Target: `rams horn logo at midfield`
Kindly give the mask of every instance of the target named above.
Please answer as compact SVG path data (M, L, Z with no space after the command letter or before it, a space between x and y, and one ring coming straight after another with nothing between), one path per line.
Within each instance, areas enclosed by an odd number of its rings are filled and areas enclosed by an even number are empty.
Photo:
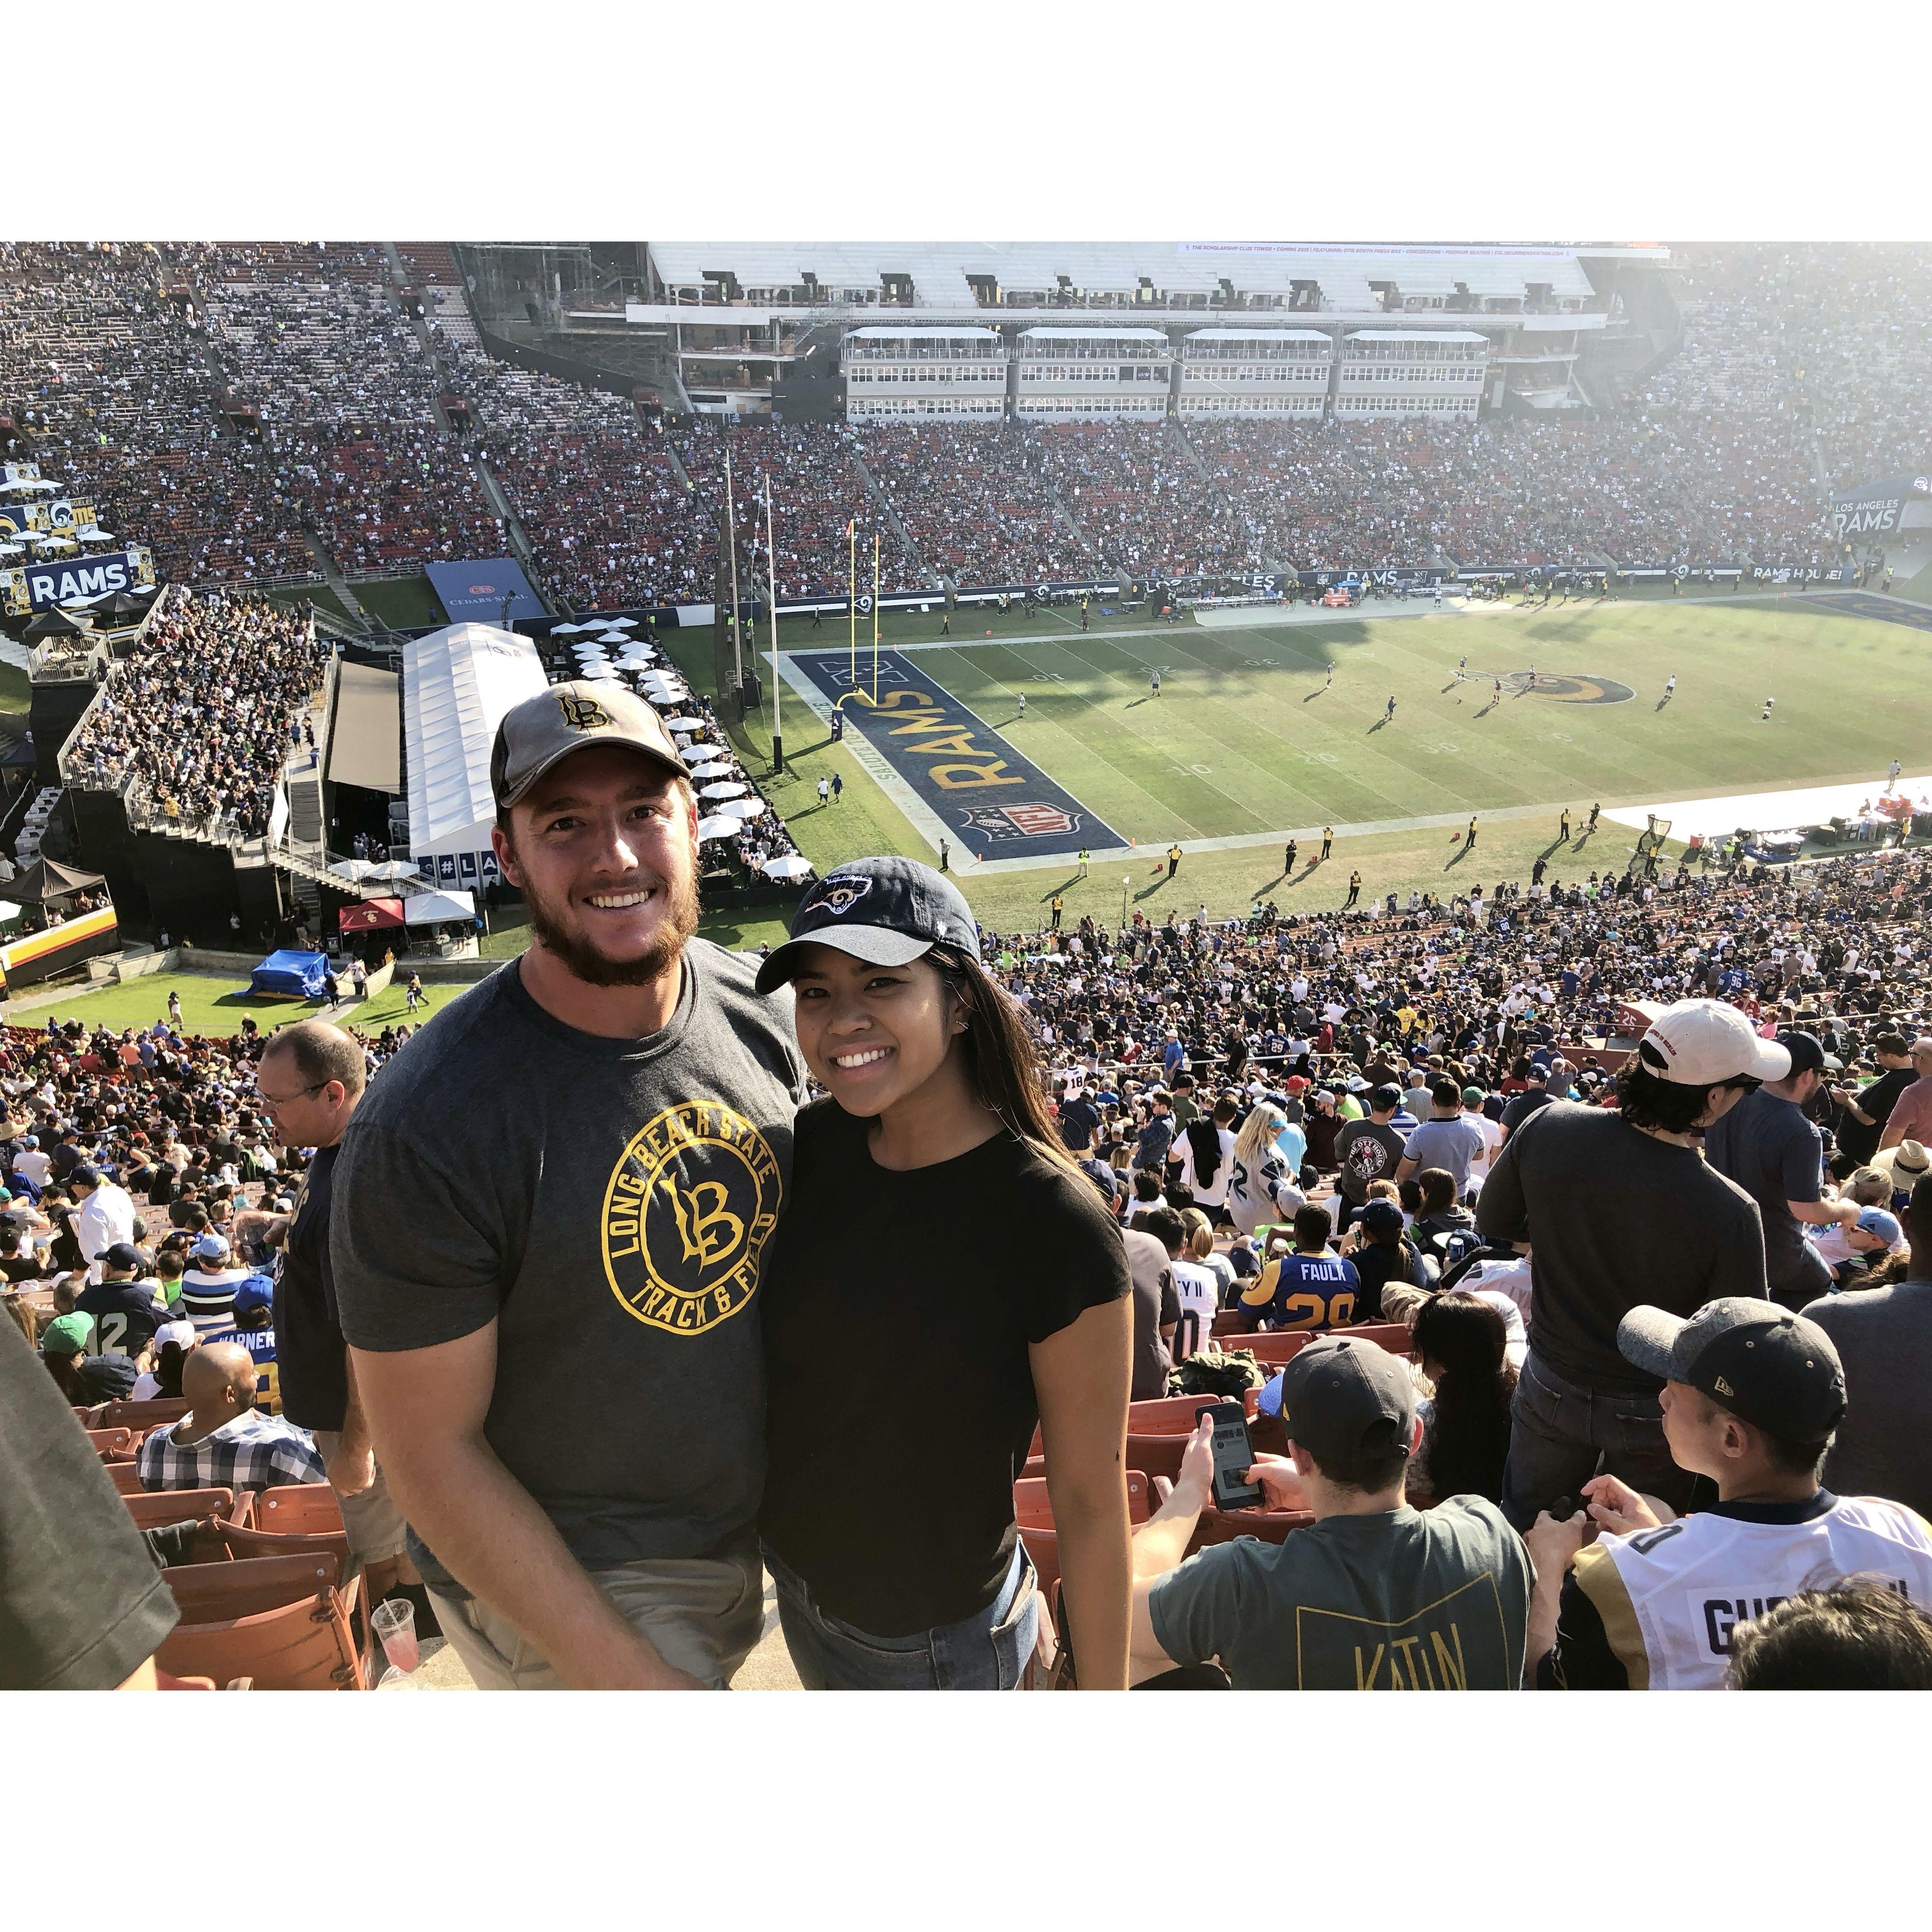
M560 689L555 694L564 720L573 730L587 731L610 727L612 721L606 711L596 700Z
M602 1206L602 1243L606 1277L620 1304L640 1322L676 1334L698 1334L740 1312L756 1292L759 1255L776 1222L782 1188L777 1162L763 1136L739 1114L716 1102L692 1101L668 1108L654 1118L629 1142L614 1168Z
M1630 687L1615 680L1588 674L1571 676L1539 671L1528 695L1559 703L1592 704L1622 703L1630 700L1635 695Z
M872 881L868 878L842 878L835 876L827 880L820 891L814 896L804 910L815 910L823 907L835 914L843 914L868 893Z

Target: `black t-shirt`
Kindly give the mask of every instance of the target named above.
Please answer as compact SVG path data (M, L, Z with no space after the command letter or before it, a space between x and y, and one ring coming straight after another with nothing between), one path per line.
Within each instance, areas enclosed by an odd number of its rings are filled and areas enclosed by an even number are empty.
M1757 1206L1748 1193L1708 1165L1699 1150L1661 1141L1629 1124L1617 1113L1558 1101L1539 1109L1502 1147L1478 1198L1477 1226L1488 1241L1528 1242L1533 1247L1531 1330L1534 1353L1560 1375L1602 1394L1655 1394L1661 1383L1624 1358L1616 1342L1618 1323L1632 1306L1648 1304L1688 1318L1708 1300L1730 1297L1766 1299L1764 1243Z
M82 1292L76 1302L76 1310L94 1318L97 1350L102 1354L138 1356L169 1315L158 1300L158 1286L154 1281L118 1280L92 1285Z
M37 1279L44 1272L41 1264L32 1256L17 1252L12 1256L0 1258L0 1275L13 1282Z
M1886 1122L1900 1096L1917 1078L1915 1068L1908 1066L1887 1070L1854 1096L1861 1111L1871 1118L1869 1126L1854 1118L1848 1110L1840 1111L1835 1133L1841 1150L1860 1166L1868 1164L1876 1151Z
M329 1252L331 1183L338 1148L332 1146L317 1150L296 1204L285 1254L274 1292L274 1327L276 1339L279 1390L284 1418L303 1428L340 1431L344 1425L348 1396L344 1338L338 1324Z
M1514 1134L1526 1120L1544 1107L1552 1103L1556 1097L1545 1087L1531 1087L1512 1098L1504 1107L1500 1124L1508 1134Z
M953 1160L904 1172L879 1168L868 1148L869 1126L825 1099L798 1115L793 1193L775 1237L762 1298L768 1389L766 1479L760 1533L830 1612L877 1636L904 1636L970 1617L995 1600L1011 1561L1016 1534L1011 1491L1039 1417L1028 1350L1072 1323L1086 1309L1126 1298L1132 1289L1120 1232L1083 1177L1005 1133Z
M178 1612L122 1502L58 1386L16 1326L0 1319L0 1689L111 1689L127 1678L158 1646L178 1620Z

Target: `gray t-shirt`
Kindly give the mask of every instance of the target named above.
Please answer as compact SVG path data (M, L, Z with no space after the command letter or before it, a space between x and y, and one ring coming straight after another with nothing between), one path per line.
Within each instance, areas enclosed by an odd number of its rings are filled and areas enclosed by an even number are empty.
M713 1550L754 1520L764 1478L762 1354L755 1303L761 1256L790 1181L794 1115L805 1089L786 997L760 998L752 991L755 963L693 940L674 1016L662 1031L638 1041L598 1037L565 1025L532 1000L512 963L437 1014L374 1079L343 1143L334 1174L331 1254L344 1333L356 1348L391 1352L434 1346L498 1322L496 1382L484 1431L491 1448L545 1511L578 1560L592 1571L643 1558L694 1557ZM444 1589L446 1573L422 1551L424 1576Z
M1827 1334L1838 1351L1844 1371L1848 1407L1822 1470L1825 1486L1840 1496L1881 1497L1905 1504L1923 1516L1932 1516L1932 1458L1927 1455L1924 1414L1928 1390L1932 1388L1932 1280L1917 1278L1880 1288L1828 1294L1802 1311Z
M1454 1118L1426 1120L1408 1136L1404 1150L1404 1158L1414 1162L1417 1172L1431 1167L1446 1170L1454 1177L1458 1200L1467 1191L1472 1162L1480 1156L1485 1142L1480 1130L1468 1116L1460 1114Z
M1532 1569L1525 1545L1492 1502L1462 1495L1424 1513L1407 1506L1376 1515L1332 1516L1292 1534L1279 1546L1247 1538L1203 1550L1153 1586L1149 1607L1154 1633L1166 1654L1179 1664L1219 1658L1237 1690L1518 1689L1522 1680Z
M1766 1276L1772 1296L1796 1307L1831 1288L1831 1271L1804 1237L1804 1227L1790 1210L1789 1202L1815 1202L1821 1199L1822 1153L1820 1133L1794 1102L1760 1090L1747 1094L1704 1132L1705 1152L1710 1165L1752 1195L1760 1209L1766 1248Z

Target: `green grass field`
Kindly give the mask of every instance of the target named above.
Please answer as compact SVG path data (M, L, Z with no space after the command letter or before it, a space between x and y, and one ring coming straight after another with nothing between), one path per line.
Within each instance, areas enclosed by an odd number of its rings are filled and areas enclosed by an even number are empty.
M180 993L184 1031L225 1037L238 1031L244 1016L252 1016L265 1031L306 1017L319 1010L303 1000L257 999L248 994L246 983L207 975L178 974L154 975L9 1014L12 1023L44 1027L49 1018L76 1018L118 1031L127 1027L143 1028L166 1018L168 992ZM350 1013L349 1022L359 1028L379 1032L384 1024L406 1019L404 988L397 984ZM465 990L462 985L426 985L424 990L432 1012Z
M955 613L954 644L913 660L1116 830L1150 848L1145 860L1112 862L1076 882L1072 865L960 880L980 916L1003 927L1036 926L1054 892L1064 892L1070 922L1084 912L1117 921L1124 900L1150 913L1242 910L1258 896L1304 911L1338 906L1354 866L1374 894L1521 879L1546 852L1558 878L1624 866L1634 835L1607 822L1589 842L1553 848L1558 812L1837 782L1880 781L1892 755L1922 770L1932 758L1932 692L1925 637L1901 626L1835 614L1825 599L1664 597L1528 610L1516 604L1444 614L1220 629L1100 616L1087 637L1064 612L974 618ZM785 708L787 773L770 776L770 699L730 734L819 868L869 852L934 856L924 838L802 705ZM1342 839L1330 864L1284 879L1274 844L1187 854L1174 880L1154 876L1157 850L1170 841L1258 835L1327 824L1389 826ZM1580 704L1527 695L1493 701L1490 686L1455 677L1465 654L1472 674L1526 670L1617 680L1634 692L1626 702ZM1485 823L1476 853L1456 860L1442 830L1402 829L1403 819L1541 806L1548 815ZM692 634L670 648L698 688L711 688L710 634ZM882 630L886 645L933 640L940 619L888 614ZM831 619L820 630L788 622L781 640L787 650L836 648L842 639ZM846 782L842 803L818 806L816 779L837 769ZM1148 668L1162 667L1162 696L1148 696ZM1765 696L1778 698L1773 723L1759 722ZM1396 718L1379 724L1391 694Z

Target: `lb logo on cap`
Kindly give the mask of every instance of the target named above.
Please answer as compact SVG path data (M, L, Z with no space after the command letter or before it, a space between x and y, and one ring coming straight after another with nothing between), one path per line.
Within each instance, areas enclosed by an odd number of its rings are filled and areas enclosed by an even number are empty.
M560 688L554 693L565 722L572 730L586 732L611 727L613 721L606 710L596 700Z

